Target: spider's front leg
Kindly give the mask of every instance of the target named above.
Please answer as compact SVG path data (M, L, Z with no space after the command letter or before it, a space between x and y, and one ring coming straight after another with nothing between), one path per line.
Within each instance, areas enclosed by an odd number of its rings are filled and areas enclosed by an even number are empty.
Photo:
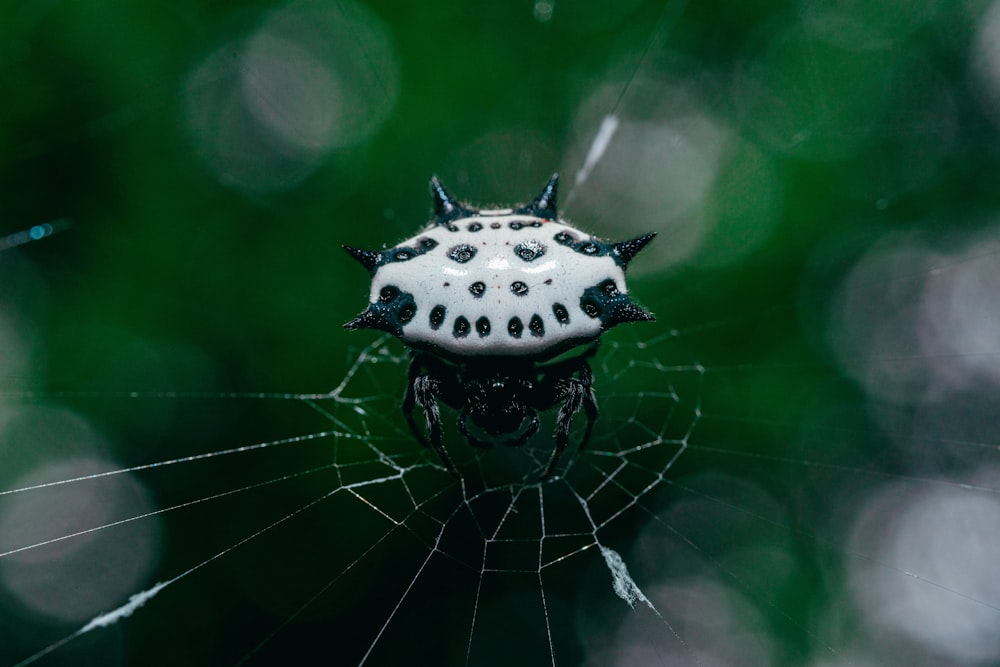
M423 446L433 447L444 465L453 475L459 475L442 444L441 422L440 411L437 401L438 395L449 405L454 395L454 386L458 382L453 378L449 378L443 365L433 362L423 354L414 354L409 368L408 382L402 405L403 414L412 433ZM419 404L424 412L427 436L420 431L412 414L415 404Z
M558 462L568 445L570 431L575 414L583 407L587 420L585 431L578 447L579 452L585 448L591 435L593 427L598 415L598 409L593 388L593 374L586 360L587 354L575 360L578 364L578 378L566 377L555 380L550 386L554 396L554 403L561 403L558 414L555 434L556 444L551 458L541 479L548 479L554 472Z

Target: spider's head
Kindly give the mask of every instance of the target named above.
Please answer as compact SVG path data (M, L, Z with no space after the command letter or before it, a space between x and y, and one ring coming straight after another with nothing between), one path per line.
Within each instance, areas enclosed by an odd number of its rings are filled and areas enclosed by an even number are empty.
M516 433L527 418L535 415L534 411L529 405L529 401L532 384L529 380L512 376L498 370L492 373L471 379L467 385L467 398L468 414L473 424L490 436L494 438Z

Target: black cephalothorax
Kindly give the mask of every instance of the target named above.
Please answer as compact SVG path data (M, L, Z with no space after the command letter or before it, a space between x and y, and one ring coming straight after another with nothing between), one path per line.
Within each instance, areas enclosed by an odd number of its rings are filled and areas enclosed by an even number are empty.
M538 412L559 405L555 434L556 444L542 478L550 478L569 442L569 434L574 416L582 407L588 421L579 447L582 451L589 439L598 410L592 386L593 376L587 360L596 352L596 342L576 357L548 364L508 359L482 359L454 364L424 352L414 352L410 366L408 383L402 407L409 427L422 444L433 447L449 471L458 474L442 444L439 400L459 412L458 429L473 446L487 448L496 443L512 446L523 445L539 428ZM415 404L423 409L426 422L426 436L419 428L413 416ZM487 436L483 439L470 432L470 424Z

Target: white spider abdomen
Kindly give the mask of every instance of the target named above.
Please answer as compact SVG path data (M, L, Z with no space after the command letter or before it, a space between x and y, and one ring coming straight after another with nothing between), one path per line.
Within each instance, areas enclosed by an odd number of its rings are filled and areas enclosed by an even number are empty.
M603 332L619 323L654 319L628 298L624 270L629 260L653 237L653 233L622 243L607 243L557 220L555 213L555 176L535 201L519 210L472 211L454 203L436 180L432 181L438 218L426 230L394 247L378 252L345 248L367 267L372 277L369 307L346 327L383 329L397 336L407 345L452 357L521 356L542 359L598 338Z

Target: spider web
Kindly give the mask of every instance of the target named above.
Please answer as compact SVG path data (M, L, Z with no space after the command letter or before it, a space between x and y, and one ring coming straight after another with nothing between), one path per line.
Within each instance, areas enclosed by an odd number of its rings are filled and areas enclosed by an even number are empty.
M0 263L6 389L2 395L0 502L1 663L6 664L296 664L669 664L992 664L999 659L1000 595L992 567L1000 553L1000 509L996 439L998 230L989 197L947 190L930 167L959 157L965 164L956 181L977 182L997 158L989 151L955 148L996 134L973 110L975 93L949 80L949 63L906 62L931 83L900 91L892 122L862 123L865 106L880 88L854 38L892 73L902 67L890 54L908 50L883 30L928 30L931 14L850 16L867 30L846 30L821 10L802 6L789 36L769 36L725 89L739 92L754 143L726 143L725 125L691 101L716 98L690 78L665 94L657 75L691 70L661 49L687 8L681 3L656 4L623 59L582 106L564 164L565 206L573 223L594 230L614 216L672 222L648 253L670 270L630 267L632 289L659 318L657 325L619 329L606 336L593 365L601 415L588 449L568 452L559 479L536 480L551 452L552 414L527 446L479 451L465 445L445 410L445 442L464 475L459 482L413 440L398 412L408 356L392 338L334 353L309 349L287 357L340 369L337 386L317 392L224 392L217 387L254 383L205 375L194 351L169 355L176 391L150 390L139 349L110 359L114 374L88 366L70 390L33 389L29 367L43 324L8 314L33 303L34 258L71 240L82 222L55 216L9 230ZM795 157L809 204L788 203L795 223L841 206L850 213L822 219L848 229L780 227L789 244L773 248L738 226L700 243L707 249L691 267L680 258L695 245L699 175L721 161L724 144L747 169L717 175L752 226L765 226L774 166L762 153ZM289 188L303 183L326 128L303 117L290 154L274 158ZM752 104L795 78L800 66L814 84L787 116L772 118ZM644 188L665 187L642 179L653 172L672 182L668 212L621 199L623 173ZM843 94L822 43L853 52L851 95ZM256 197L276 186L261 171L228 174ZM224 58L195 69L191 89L224 76ZM971 14L968 23L988 45L996 10ZM662 165L641 148L663 140L681 160ZM891 172L865 170L871 136ZM536 2L536 20L558 20L559 5ZM801 25L826 36L800 48ZM382 76L371 87L387 98L395 82ZM224 254L211 236L201 239L213 261ZM326 316L312 315L303 328L326 328ZM74 345L103 334L73 331ZM94 132L117 134L121 126L110 121ZM573 29L592 31L582 10ZM712 214L728 222L725 197ZM337 312L328 321L333 328L353 313ZM347 43L374 40L360 28ZM741 242L762 254L747 262ZM925 218L928 204L947 221Z
M61 397L76 402L105 402L222 401L250 413L271 407L313 414L322 428L134 467L37 482L6 491L12 514L41 515L48 508L78 503L76 486L121 487L121 479L159 474L187 480L204 474L182 472L182 468L214 466L253 468L242 483L227 471L224 485L214 475L205 490L188 486L173 503L137 513L121 506L117 516L79 531L21 526L21 534L7 533L2 557L15 560L24 554L65 554L66 544L93 534L121 533L107 540L123 550L130 541L150 539L140 522L194 522L183 531L211 530L204 523L224 522L234 500L242 507L265 503L267 517L255 516L242 537L224 539L218 552L202 544L200 561L145 590L133 593L124 605L94 617L75 632L47 646L37 658L61 648L67 640L120 623L146 605L155 605L174 588L200 589L188 581L228 560L256 560L246 552L289 537L286 531L337 536L323 545L305 539L295 549L322 548L322 586L287 598L272 630L239 647L248 659L311 654L317 641L301 642L299 623L344 596L353 597L353 619L321 632L323 643L336 642L339 661L380 663L402 659L422 634L447 625L451 652L461 646L471 664L486 662L504 639L488 621L512 594L519 602L520 623L538 622L537 646L525 646L524 659L553 652L561 629L547 607L564 603L557 582L566 578L566 564L592 553L604 558L611 572L606 585L633 606L639 601L658 614L629 576L625 563L606 539L615 524L657 493L673 464L684 452L698 419L704 370L696 364L672 361L668 335L642 344L608 341L597 369L606 393L601 429L586 452L569 457L568 467L556 480L537 481L550 453L549 444L477 452L465 446L451 448L465 475L460 482L446 472L432 451L416 447L400 419L385 419L399 409L398 391L391 391L404 376L408 355L402 355L397 342L384 339L360 351L342 383L328 395L202 395L140 394ZM380 592L375 599L358 592L356 586L374 576ZM277 548L278 562L259 567L284 569L294 550ZM301 427L301 416L286 421ZM454 618L468 619L459 629Z

